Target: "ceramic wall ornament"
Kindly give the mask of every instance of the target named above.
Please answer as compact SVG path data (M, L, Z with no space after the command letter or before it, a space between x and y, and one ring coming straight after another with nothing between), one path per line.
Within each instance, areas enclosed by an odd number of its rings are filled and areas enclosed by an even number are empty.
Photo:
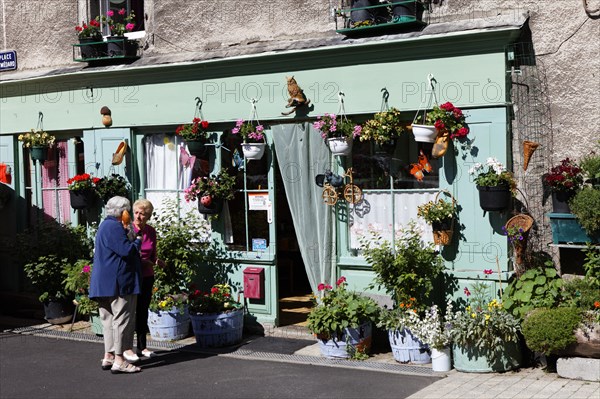
M100 112L102 116L102 124L106 127L110 127L112 124L112 120L111 111L107 106L103 106Z

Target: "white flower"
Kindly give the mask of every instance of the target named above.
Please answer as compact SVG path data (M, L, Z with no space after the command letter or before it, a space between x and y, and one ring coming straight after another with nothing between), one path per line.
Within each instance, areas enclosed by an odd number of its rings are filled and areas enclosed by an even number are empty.
M469 174L472 175L478 172L483 166L481 163L475 163L469 170Z

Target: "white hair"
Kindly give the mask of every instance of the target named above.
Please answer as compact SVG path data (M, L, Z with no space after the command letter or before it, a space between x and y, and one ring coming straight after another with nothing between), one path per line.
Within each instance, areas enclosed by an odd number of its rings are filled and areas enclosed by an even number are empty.
M127 198L119 196L114 197L110 198L106 205L105 210L107 216L120 217L125 210L129 211L131 207L130 202Z

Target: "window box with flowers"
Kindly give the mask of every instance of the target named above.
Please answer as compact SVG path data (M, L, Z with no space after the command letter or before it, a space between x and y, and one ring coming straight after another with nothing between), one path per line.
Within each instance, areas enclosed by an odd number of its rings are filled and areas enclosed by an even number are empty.
M354 138L359 137L362 131L362 127L352 122L343 115L337 115L332 113L321 116L318 116L316 121L313 123L313 127L320 132L321 136L329 147L333 155L349 155L352 150L352 146Z
M191 201L198 200L198 209L201 214L219 214L222 210L223 202L234 198L236 180L235 176L230 175L224 168L216 175L204 176L194 179L189 187L184 190L184 197L187 202Z
M319 295L314 297L314 305L309 314L307 328L316 335L322 355L329 358L348 358L363 359L367 357L371 346L372 334L372 323L378 319L379 311L377 303L372 299L360 293L348 290L346 278L342 276L338 279L334 289L330 284L320 283L318 287Z
M18 136L18 140L23 142L23 147L30 149L30 154L33 161L37 161L44 162L47 158L48 148L54 144L56 137L42 130L31 129L31 131Z
M480 207L485 211L501 211L507 209L510 205L512 195L516 189L516 183L511 172L507 171L502 163L495 158L488 158L485 165L477 163L469 169L469 174L475 176L474 181L479 192Z
M456 214L456 202L450 193L446 193L451 196L450 200L438 199L440 193L439 191L434 200L418 206L417 215L425 220L432 227L434 239L434 244L439 245L449 245L452 240Z
M107 44L103 42L101 27L100 17L96 17L87 23L83 22L75 27L79 41L79 44L73 45L73 59L76 61L84 61L96 59L106 56L107 50Z
M135 16L133 12L126 16L126 10L122 7L115 16L114 10L109 10L106 16L102 17L102 23L108 26L111 35L107 37L107 53L108 57L118 57L131 56L135 57L137 55L138 45L137 41L129 40L125 37L125 33L133 31L135 28Z
M373 118L366 121L362 127L362 130L359 138L361 142L370 140L374 142L383 149L389 152L395 150L396 139L401 135L404 130L404 124L401 118L401 114L399 110L393 107L388 110L376 113Z
M244 312L241 303L233 298L231 294L231 287L227 284L216 284L211 288L209 292L203 292L197 289L191 289L188 299L189 303L189 313L192 324L192 328L198 345L203 348L210 347L220 347L232 345L241 342L243 330Z
M500 372L518 368L521 362L521 354L519 342L520 321L504 309L501 302L490 295L491 286L482 281L477 281L469 288L465 287L463 291L467 301L467 305L464 309L450 314L449 319L452 329L453 355L454 365L457 370L468 372ZM482 271L486 278L493 273L491 269Z
M96 185L100 179L89 174L85 173L84 174L80 174L68 179L67 182L70 195L71 207L74 209L84 209L91 208L95 203L97 199Z
M240 119L236 121L236 125L232 130L232 134L236 135L239 134L243 141L242 144L242 149L244 156L247 160L258 160L262 158L264 154L266 145L263 125L259 123L255 124L251 121L247 121Z
M544 176L544 182L550 189L552 193L552 198L553 212L558 213L571 213L569 202L583 186L584 179L582 170L576 162L566 157L557 165L551 168L550 172Z

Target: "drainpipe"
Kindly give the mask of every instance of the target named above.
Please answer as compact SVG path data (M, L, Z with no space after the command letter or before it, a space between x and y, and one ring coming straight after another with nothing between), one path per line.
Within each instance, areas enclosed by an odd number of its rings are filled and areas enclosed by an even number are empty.
M4 0L0 0L2 1L2 22L3 40L2 49L5 50L6 50L7 46L6 29L6 19L5 2Z

